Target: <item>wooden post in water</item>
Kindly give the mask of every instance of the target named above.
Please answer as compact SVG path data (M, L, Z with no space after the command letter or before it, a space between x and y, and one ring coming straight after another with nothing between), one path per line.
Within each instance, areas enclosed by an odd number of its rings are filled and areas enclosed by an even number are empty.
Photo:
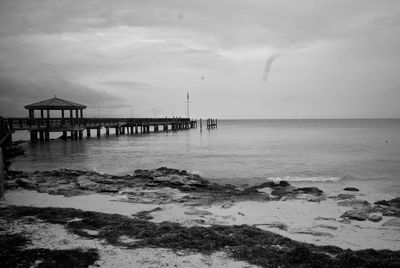
M106 136L109 136L109 127L106 127Z
M4 183L5 179L4 170L4 166L3 151L1 146L0 148L0 200L2 200L4 196Z
M87 133L87 137L90 138L91 136L91 129L89 128L86 129Z
M100 130L102 129L99 127L97 129L97 137L99 138L101 134Z

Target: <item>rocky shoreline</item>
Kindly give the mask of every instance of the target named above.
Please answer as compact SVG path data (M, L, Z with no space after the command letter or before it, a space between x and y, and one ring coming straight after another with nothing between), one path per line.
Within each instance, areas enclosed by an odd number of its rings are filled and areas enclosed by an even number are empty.
M223 185L212 183L198 175L181 170L162 167L154 170L137 170L131 175L117 176L87 171L62 169L51 171L25 172L8 170L5 187L10 196L15 193L25 196L24 189L31 193L37 192L41 196L60 196L65 200L79 198L89 200L89 196L98 195L124 197L112 203L137 204L147 205L147 209L138 207L136 213L125 215L92 211L85 211L74 208L56 208L54 203L43 204L39 202L41 207L14 205L19 202L9 201L0 208L3 228L0 233L1 237L0 251L0 256L15 256L11 259L2 259L1 267L34 265L38 260L44 265L53 260L60 263L71 261L67 256L80 256L87 261L76 263L84 267L96 263L103 258L98 248L74 251L73 245L64 252L59 249L32 249L27 246L34 236L34 232L25 235L14 230L43 223L55 229L55 224L86 241L98 241L117 250L136 250L146 248L159 248L171 250L176 254L180 251L185 251L184 256L195 252L208 255L223 252L230 258L263 267L369 267L394 267L400 265L400 251L366 249L362 250L353 250L327 245L316 245L293 240L278 233L293 230L294 235L312 235L326 241L333 235L328 232L307 229L299 230L288 226L288 222L252 222L250 213L244 205L254 208L257 214L256 206L261 207L260 211L268 216L272 211L265 211L267 205L275 204L280 211L273 212L279 216L285 216L284 204L317 205L325 203L333 204L341 211L338 217L314 217L313 222L323 222L313 226L334 232L339 232L339 228L359 228L353 222L369 222L370 226L382 226L396 232L400 226L400 197L373 203L358 198L356 188L343 189L343 193L332 196L315 187L294 187L284 180L278 183L266 182L252 187L240 188L233 185ZM181 208L183 213L170 217ZM47 259L44 255L53 257Z
M248 200L265 201L299 199L311 202L318 202L328 199L338 200L338 206L353 207L341 216L346 219L363 221L364 220L379 221L383 218L375 214L380 213L384 216L400 217L400 197L389 200L381 200L372 204L365 200L356 199L355 195L346 193L333 196L328 196L316 187L304 187L298 188L291 186L287 181L273 182L267 182L254 186L241 189L233 185L212 183L196 174L191 174L184 170L173 169L163 167L153 170L137 170L131 175L117 176L88 171L63 169L50 171L25 172L21 171L8 171L6 175L5 190L22 188L52 195L62 195L66 197L96 193L120 193L127 194L130 200L145 202L149 197L151 203L156 199L161 203L177 202L181 203L188 202L195 204L215 203L228 201L233 202ZM149 194L142 190L156 189L164 187L175 189L186 194L179 199L168 198L168 194L163 193ZM354 192L359 191L353 187L343 190ZM263 189L270 189L264 192Z

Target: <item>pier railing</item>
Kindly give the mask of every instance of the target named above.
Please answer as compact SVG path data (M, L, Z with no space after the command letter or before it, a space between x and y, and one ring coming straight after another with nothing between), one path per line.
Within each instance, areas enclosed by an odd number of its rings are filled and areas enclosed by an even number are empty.
M43 130L56 131L75 130L83 128L115 127L124 126L128 127L133 126L150 126L171 124L186 124L193 125L195 121L188 118L42 118L36 118L32 119L26 118L9 118L8 121L11 131L22 130Z

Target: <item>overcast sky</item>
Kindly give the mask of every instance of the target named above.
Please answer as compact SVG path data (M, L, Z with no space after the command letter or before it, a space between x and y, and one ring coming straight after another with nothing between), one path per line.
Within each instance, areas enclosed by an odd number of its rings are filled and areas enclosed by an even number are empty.
M251 0L234 1L182 0L157 1L145 0L88 0L84 1L72 0L0 0L0 114L8 116L27 116L22 106L55 96L88 105L87 115L98 115L95 106L100 105L100 116L130 116L133 108L133 116L186 116L186 92L190 95L191 117L246 118L400 118L400 1L368 0L325 1Z

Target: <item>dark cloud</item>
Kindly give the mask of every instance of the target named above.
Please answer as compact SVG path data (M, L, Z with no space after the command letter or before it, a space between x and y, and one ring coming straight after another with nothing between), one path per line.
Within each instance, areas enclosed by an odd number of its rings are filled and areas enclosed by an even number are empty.
M87 105L94 105L100 103L123 103L122 99L118 97L77 84L72 83L66 80L61 80L59 79L51 81L47 80L36 80L34 81L29 79L8 77L0 74L0 114L7 116L25 116L26 112L23 107L28 104L51 98L55 95L60 98Z

